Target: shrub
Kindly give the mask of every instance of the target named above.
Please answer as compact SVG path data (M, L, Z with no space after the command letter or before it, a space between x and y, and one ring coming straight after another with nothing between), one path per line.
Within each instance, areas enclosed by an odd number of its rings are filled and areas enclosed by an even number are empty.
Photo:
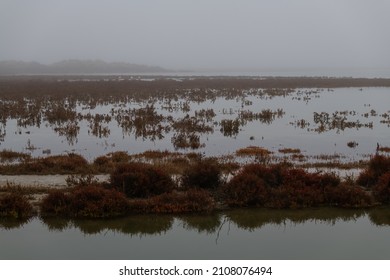
M71 202L70 206L72 214L72 216L79 217L109 217L120 216L126 214L128 210L128 201L126 197L121 193L115 190L108 190L101 187L93 186L88 186L75 189L71 195Z
M75 189L69 193L65 193L64 191L57 190L50 193L43 200L41 204L41 212L43 216L57 215L71 217L87 217L98 218L111 217L125 215L128 210L128 200L123 194L115 190L110 190L100 187L91 185L86 187L80 187Z
M223 188L223 192L226 203L230 206L261 206L265 203L267 196L267 192L264 181L258 176L243 171L238 174L231 179Z
M378 183L379 177L386 173L386 172L390 171L390 157L386 157L381 155L376 154L369 162L369 164L368 168L363 171L359 176L357 180L357 183L362 186L369 187L371 187Z
M259 164L251 164L246 166L229 182L222 189L226 203L231 206L262 206L274 208L291 208L312 207L322 205L326 202L326 190L337 187L340 183L340 179L332 174L315 174L309 173L302 169L291 168L287 165L279 164L271 166L267 166Z
M149 164L137 163L127 163L118 165L114 171L110 174L110 181L112 186L125 193L127 197L134 198L144 198L169 192L174 189L174 183L170 176L166 174L163 170Z
M327 188L327 194L328 200L327 202L331 205L335 206L351 208L362 207L367 207L373 205L373 198L368 192L357 186L353 186L346 184L341 184L340 186L331 188Z
M373 194L376 200L384 204L389 204L390 202L390 171L384 174L378 179L378 183L373 188Z
M301 186L285 185L278 188L275 188L270 191L269 199L265 206L272 208L296 208L313 207L321 205L324 201L323 194L316 188L312 186Z
M88 163L86 159L80 155L74 154L75 153L71 153L67 155L54 156L50 156L42 159L40 161L44 166L45 168L50 169L55 171L59 170L62 174L64 172L69 172L73 173L76 172L83 171L88 167Z
M71 199L69 194L67 194L62 190L53 190L44 198L43 199L40 206L41 213L43 216L54 215L66 216L69 215Z
M0 198L0 217L7 217L22 218L31 217L33 214L33 208L25 196L16 193L12 193L4 196Z
M192 189L182 192L175 192L167 193L150 198L137 200L132 202L130 207L133 212L140 213L175 213L198 212L208 212L213 210L215 206L214 201L208 191L200 189Z
M195 187L207 189L215 189L220 185L221 181L221 172L220 167L217 161L212 159L204 159L198 161L194 164L190 165L189 167L185 169L182 178L182 185L186 187Z

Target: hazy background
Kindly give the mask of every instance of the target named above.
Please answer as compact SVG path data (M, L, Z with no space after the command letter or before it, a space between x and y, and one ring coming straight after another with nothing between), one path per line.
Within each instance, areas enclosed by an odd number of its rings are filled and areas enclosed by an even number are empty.
M237 70L297 68L390 68L390 0L243 0L239 1L219 0L69 0L0 0L0 60L12 60L35 61L47 64L66 59L99 59L109 62L119 61L150 65L156 65L171 69L214 69Z

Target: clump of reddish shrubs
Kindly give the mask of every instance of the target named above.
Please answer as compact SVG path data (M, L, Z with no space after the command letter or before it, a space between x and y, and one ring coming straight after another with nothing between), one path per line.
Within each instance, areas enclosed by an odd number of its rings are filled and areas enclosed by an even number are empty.
M184 170L182 177L182 185L185 187L196 188L209 189L216 189L221 183L221 169L218 162L213 159L200 159L190 166Z
M174 213L209 212L215 209L215 204L214 200L209 192L205 190L201 189L191 189L184 191L177 191L169 193L166 193L146 199L141 199L133 201L130 203L131 212L140 213Z
M171 177L161 169L150 164L131 162L132 163L119 164L111 174L110 177L110 182L113 187L122 192L129 198L145 198L170 192L174 189L175 185Z
M380 177L385 174L385 173L390 172L390 157L386 157L382 155L376 154L369 162L368 168L365 169L359 176L357 180L357 183L362 186L367 187L372 187L378 183Z
M33 213L33 208L26 197L20 194L16 193L10 193L0 197L0 217L24 218L32 217Z
M378 182L373 188L373 193L376 200L384 204L390 204L390 171L388 171L381 176L379 177Z
M372 199L368 193L356 186L348 186L341 184L340 179L334 175L328 174L309 173L301 169L291 168L282 164L267 166L260 164L251 164L246 166L223 187L222 190L226 203L230 206L260 206L274 208L295 208L312 207L326 205L330 205L346 207L359 207L371 205Z
M123 193L110 189L106 189L100 186L90 186L76 188L69 192L58 190L49 193L46 198L44 198L41 204L41 214L44 216L56 215L70 217L81 217L100 218L120 216L127 214L129 208L128 200Z

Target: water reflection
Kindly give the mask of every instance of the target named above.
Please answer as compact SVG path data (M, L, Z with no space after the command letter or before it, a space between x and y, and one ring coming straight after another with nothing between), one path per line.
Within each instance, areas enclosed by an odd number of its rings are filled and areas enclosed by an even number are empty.
M374 209L368 213L370 220L374 225L381 226L390 226L390 209L386 208L385 209L379 208L378 209Z
M198 232L198 233L202 233L211 234L216 233L221 226L222 224L223 215L220 213L215 213L204 216L194 215L179 216L181 217L179 218L183 223L183 227L188 230L194 230Z
M73 227L79 229L84 234L90 234L90 235L103 233L108 231L124 233L131 236L156 235L161 234L171 229L174 219L172 216L162 215L163 216L149 215L138 216L140 215L114 219L79 219L75 220L55 218L47 218L41 219L50 231L63 231Z
M286 210L258 209L239 209L202 215L196 214L175 216L171 215L135 215L127 217L112 219L69 219L53 217L51 218L40 218L41 222L46 226L49 232L61 232L73 228L77 229L84 234L92 235L104 233L108 231L117 232L132 236L160 235L172 230L176 220L182 229L203 234L217 234L225 224L230 226L233 225L240 229L247 231L253 231L258 230L268 225L275 226L285 225L289 223L294 225L308 223L323 223L332 226L339 222L352 222L367 216L372 224L379 226L390 226L390 208L356 209L320 208L316 209ZM29 222L29 219L16 219L2 218L0 221L0 229L12 230L21 227Z
M265 209L260 211L243 209L232 211L227 213L228 220L232 222L240 228L246 230L252 231L263 227L267 225L284 225L288 222L295 224L302 224L308 222L324 222L330 225L334 225L337 221L352 221L364 217L367 213L363 210L340 209L332 208L323 208L319 209L289 210L269 210Z
M10 230L19 228L28 223L31 220L28 218L19 218L21 219L13 218L8 218L0 217L0 229Z

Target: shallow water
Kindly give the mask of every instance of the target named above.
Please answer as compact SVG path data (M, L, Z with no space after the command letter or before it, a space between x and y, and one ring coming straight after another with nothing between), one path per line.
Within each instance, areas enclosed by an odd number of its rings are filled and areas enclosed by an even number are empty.
M149 215L134 216L111 220L74 220L48 219L42 220L35 218L29 221L0 220L0 259L390 259L390 246L388 239L390 232L390 209L353 210L321 208L323 209L287 210L243 209L204 215L161 216Z
M221 96L213 100L202 100L197 102L193 100L160 100L99 105L95 108L87 108L80 103L75 110L82 115L111 114L111 110L127 110L143 108L152 101L156 114L161 114L164 118L160 124L167 129L158 136L149 134L145 131L127 130L115 120L115 111L111 121L101 123L103 128L109 129L109 135L95 135L91 130L91 123L84 118L76 122L80 129L76 135L70 136L54 131L62 125L49 124L43 117L41 126L18 126L17 119L8 119L0 129L5 133L0 145L0 149L10 149L15 151L28 152L35 156L42 156L44 150L50 150L51 154L62 154L66 152L76 152L90 159L115 151L126 151L133 154L155 149L174 151L176 147L172 143L174 135L181 132L173 127L170 118L176 121L187 116L194 116L196 111L203 109L213 109L217 116L203 122L213 130L209 132L197 132L202 147L196 150L186 149L177 149L181 151L193 151L203 153L209 156L216 156L234 153L238 149L252 145L264 147L276 153L282 148L298 148L306 155L340 155L344 161L355 161L375 152L378 143L383 146L390 146L390 124L383 114L389 114L390 88L339 88L331 90L317 89L298 89L283 96L272 96L261 93L261 88L250 91L244 91L242 97L230 99ZM241 112L246 111L258 113L265 109L275 112L279 109L285 113L274 117L269 121L259 120L242 120L238 132L228 135L221 131L221 121L238 119ZM358 145L353 148L348 147L347 142L355 141ZM183 110L183 105L187 101L188 110ZM299 125L300 120L305 120L305 125ZM171 108L166 108L169 101ZM315 118L316 114L323 118ZM326 115L326 122L322 121Z

